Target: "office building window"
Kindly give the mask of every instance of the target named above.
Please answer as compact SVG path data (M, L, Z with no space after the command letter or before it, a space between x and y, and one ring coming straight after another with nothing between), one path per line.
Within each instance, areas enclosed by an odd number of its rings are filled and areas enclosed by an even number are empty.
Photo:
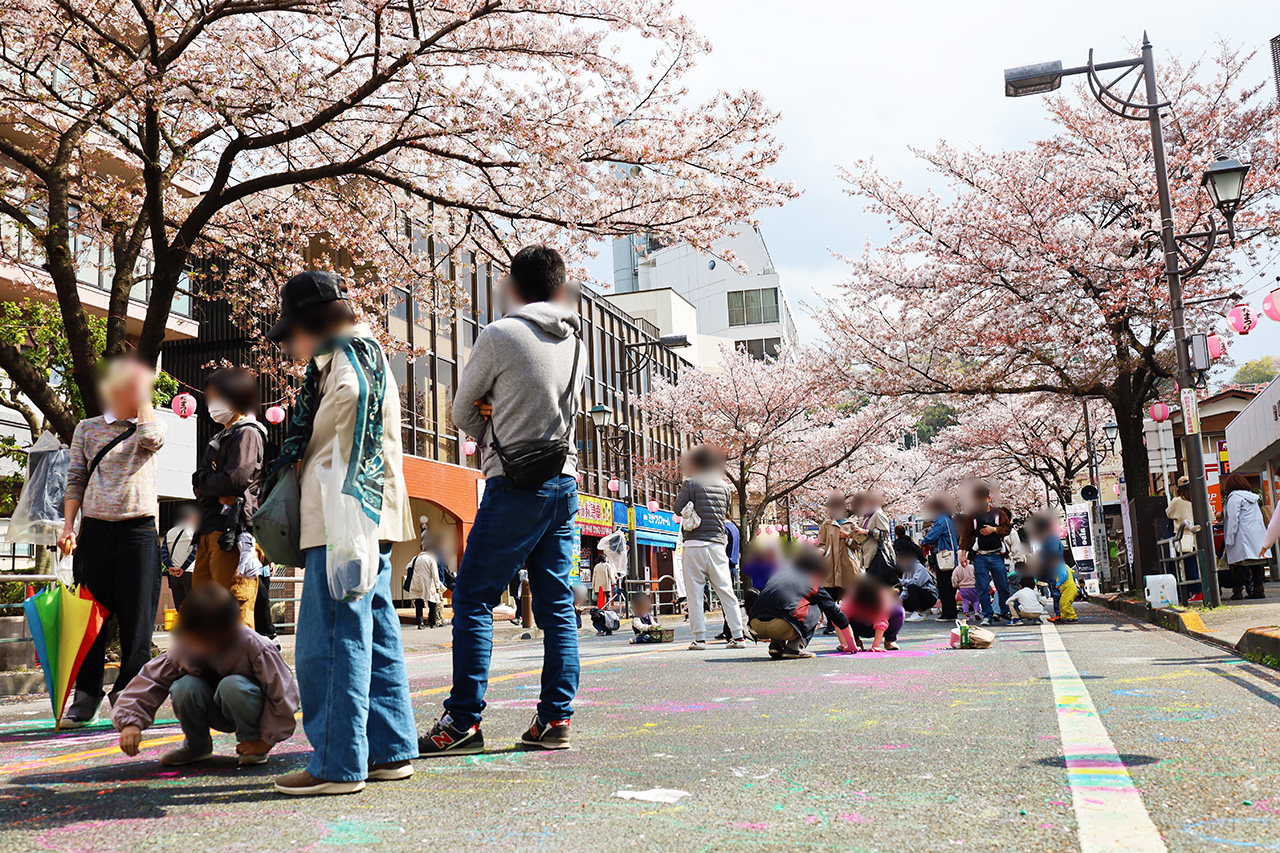
M771 338L739 340L734 343L736 348L749 354L755 359L760 360L777 357L780 351L781 338L776 337Z
M756 325L778 322L779 316L777 287L752 290L732 291L728 294L729 326Z

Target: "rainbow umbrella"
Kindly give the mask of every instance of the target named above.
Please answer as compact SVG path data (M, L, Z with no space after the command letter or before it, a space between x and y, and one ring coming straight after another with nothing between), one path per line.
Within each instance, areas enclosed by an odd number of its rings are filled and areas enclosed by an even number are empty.
M102 629L108 615L106 609L82 586L69 588L59 582L24 600L24 609L51 701L56 729L58 727L75 678L89 649Z

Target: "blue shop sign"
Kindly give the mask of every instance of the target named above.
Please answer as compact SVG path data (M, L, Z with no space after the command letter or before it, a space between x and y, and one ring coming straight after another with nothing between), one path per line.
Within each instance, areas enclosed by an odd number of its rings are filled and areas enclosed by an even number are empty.
M638 544L670 548L674 548L680 531L680 520L676 514L665 510L651 511L645 506L636 506L635 511L635 524L631 522L628 506L624 502L614 501L613 509L615 526L636 530Z

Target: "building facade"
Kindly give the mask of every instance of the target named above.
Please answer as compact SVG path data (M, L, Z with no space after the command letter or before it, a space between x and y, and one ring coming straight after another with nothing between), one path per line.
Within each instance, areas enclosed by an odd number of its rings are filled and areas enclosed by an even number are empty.
M741 234L717 242L712 253L703 253L686 244L666 245L645 235L616 239L613 244L614 290L620 299L629 294L670 288L695 308L699 334L726 340L760 358L776 354L781 346L796 344L798 335L789 299L759 229L744 228Z

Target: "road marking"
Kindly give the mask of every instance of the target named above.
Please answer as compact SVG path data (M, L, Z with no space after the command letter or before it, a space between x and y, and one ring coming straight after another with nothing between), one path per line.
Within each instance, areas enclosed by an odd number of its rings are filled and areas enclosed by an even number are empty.
M1167 847L1144 805L1141 796L1099 717L1096 708L1055 627L1047 621L1040 626L1056 704L1063 752L1078 828L1081 853L1122 850L1147 852L1166 851Z
M118 755L118 745L40 759L0 767L0 774L7 775L90 759ZM583 667L612 662L628 658L672 651L678 647L638 651L593 659L581 663ZM141 742L139 752L184 741L182 733ZM543 669L538 668L491 677L490 684L540 675ZM419 697L448 692L452 684L413 692L410 697ZM300 711L296 716L302 717Z

